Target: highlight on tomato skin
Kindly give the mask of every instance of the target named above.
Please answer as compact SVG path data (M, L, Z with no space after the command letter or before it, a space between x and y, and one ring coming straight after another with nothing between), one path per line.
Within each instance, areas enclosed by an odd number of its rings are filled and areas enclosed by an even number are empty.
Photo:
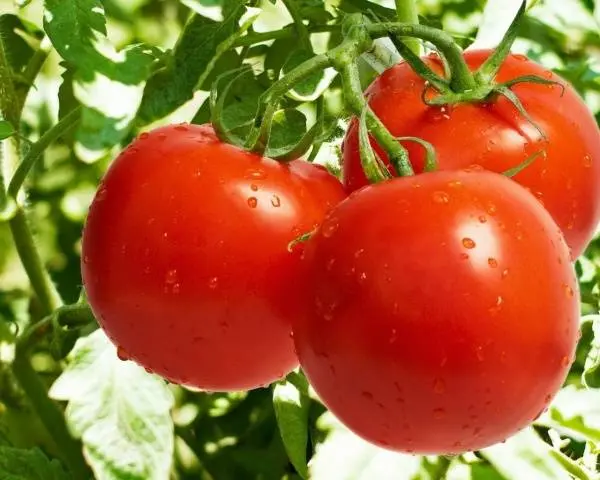
M220 142L209 125L170 125L141 135L110 166L93 201L83 233L82 274L90 305L106 333L119 348L120 356L137 362L149 370L174 382L212 391L244 390L266 385L284 376L298 365L290 334L290 322L299 310L300 299L293 286L301 272L300 251L288 251L289 242L321 222L326 212L345 197L341 184L323 168L298 160L283 164Z
M372 444L397 451L422 454L450 454L480 449L508 438L531 423L546 408L563 383L572 361L578 338L579 316L578 288L565 239L549 214L529 192L505 177L488 171L443 171L402 178L364 187L332 210L305 248L304 261L309 271L304 314L294 325L294 340L302 368L321 400L346 426Z
M575 258L580 256L593 237L600 221L600 131L592 114L582 99L566 80L521 55L510 54L502 65L496 79L499 84L525 75L533 75L559 83L555 85L524 83L510 87L522 103L535 126L506 99L500 96L487 103L470 103L431 108L421 101L425 83L406 63L397 64L377 77L365 92L371 107L394 136L415 136L427 141L435 148L440 170L453 170L479 165L494 172L502 173L521 164L531 156L542 151L546 153L512 178L529 189L548 210L562 230ZM346 134L343 146L343 183L348 193L368 184L360 163L357 123L354 119ZM404 142L417 173L423 171L424 153L421 147L411 142ZM478 68L490 55L491 50L467 51L463 56L471 70ZM442 73L443 67L438 56L428 56L423 59L435 72ZM387 161L385 153L373 142L374 149ZM544 139L536 126L545 134Z

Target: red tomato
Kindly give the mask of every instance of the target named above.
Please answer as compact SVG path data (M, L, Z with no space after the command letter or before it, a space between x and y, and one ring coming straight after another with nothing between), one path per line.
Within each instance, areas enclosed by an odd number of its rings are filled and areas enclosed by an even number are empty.
M175 382L215 391L250 389L275 381L297 366L292 342L290 321L299 310L297 292L294 286L301 265L299 253L288 251L288 244L300 234L313 229L323 218L326 212L344 197L342 185L321 167L297 160L285 165L220 142L210 126L180 125L161 128L142 135L111 164L92 204L83 234L82 273L90 304L102 327L120 350L120 354Z
M422 79L405 63L392 67L376 79L366 93L373 110L394 135L421 137L436 148L440 169L460 169L475 164L500 173L520 164L536 152L546 150L547 159L540 158L513 178L532 192L546 207L563 231L574 258L580 255L593 236L600 217L600 133L593 117L579 96L563 79L520 55L510 55L504 63L497 77L499 83L524 75L534 75L561 82L565 87L564 96L559 86L523 84L512 87L535 122L545 133L547 141L543 140L538 131L502 96L489 104L463 104L452 107L427 107L420 98L425 87ZM356 121L347 132L344 144L343 172L345 188L350 192L368 184L360 165ZM405 142L415 169L420 172L423 168L424 157L422 149L414 143ZM489 56L489 51L475 51L464 54L470 68L474 70ZM427 57L427 63L439 73L443 72L440 61Z
M501 175L489 172L443 171L389 181L364 188L333 209L304 249L307 272L305 314L294 326L294 338L300 363L313 387L331 411L349 428L372 443L394 450L427 454L454 453L478 449L506 439L537 417L558 391L568 371L578 337L578 289L565 240L548 212L524 189Z

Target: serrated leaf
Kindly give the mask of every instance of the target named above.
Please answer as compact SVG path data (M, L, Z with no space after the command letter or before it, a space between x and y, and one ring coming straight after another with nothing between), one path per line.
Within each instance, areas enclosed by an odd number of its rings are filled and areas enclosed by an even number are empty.
M292 372L285 380L275 384L273 392L273 403L279 429L286 451L297 472L304 478L308 478L308 472L306 454L308 439L308 415L310 404L310 399L308 395L308 382L302 374Z
M68 2L57 0L46 0L45 4L44 27L55 48L73 70L73 95L84 106L79 127L76 133L77 144L76 151L79 157L87 161L94 161L106 154L108 150L120 142L128 132L141 100L144 83L158 54L157 50L138 45L131 45L118 53L106 36L106 29L104 13L100 0L75 0Z
M310 480L412 480L417 477L422 467L421 457L400 454L379 448L363 440L341 425L331 414L327 413L320 419L320 423L326 422L331 425L332 431L324 442L317 447L316 452L309 464Z
M173 401L170 391L163 380L146 372L133 362L123 362L117 357L115 348L100 329L88 336L79 340L70 356L70 361L66 369L51 387L50 396L55 399L69 402L66 411L66 421L73 435L82 440L85 455L98 480L119 480L125 478L133 480L165 480L171 467L174 440L173 425L170 413Z
M4 446L0 446L0 479L5 480L69 480L72 478L63 468L59 461L55 460L49 460L42 451L36 448L29 450L20 449Z
M203 87L203 83L208 77L215 64L216 59L224 53L219 47L230 38L239 36L241 32L238 23L245 11L244 1L239 0L221 23L199 15L193 15L187 24L174 50L172 58L167 67L155 73L149 80L144 92L138 116L141 123L148 123L164 117L193 97L195 89Z
M14 73L21 72L27 64L34 53L34 49L31 46L25 39L27 34L35 38L40 39L42 34L30 24L26 23L14 14L5 14L0 16L0 49L2 49L9 66Z
M307 120L305 115L300 111L293 109L284 109L276 112L274 116L269 139L268 152L270 156L278 157L293 149L300 141L306 131L306 126Z
M482 450L479 453L494 466L506 480L534 479L539 480L572 480L571 471L586 472L572 460L542 440L533 428L527 428L504 442ZM591 478L582 476L577 478Z
M328 67L327 69L313 73L304 80L295 85L294 88L287 92L288 97L300 102L314 101L326 90L337 75L337 71ZM281 74L284 75L305 61L315 56L314 54L305 50L294 50L287 58L282 68Z
M591 348L585 361L584 370L582 377L585 385L591 388L600 388L600 316L592 316L592 323L593 339L591 343Z
M15 131L11 123L5 120L0 120L0 140L3 140L10 137L14 135Z
M600 445L600 390L578 388L572 384L561 390L554 399L548 411L538 419L536 423L552 428L563 434L581 441L588 441L596 445Z

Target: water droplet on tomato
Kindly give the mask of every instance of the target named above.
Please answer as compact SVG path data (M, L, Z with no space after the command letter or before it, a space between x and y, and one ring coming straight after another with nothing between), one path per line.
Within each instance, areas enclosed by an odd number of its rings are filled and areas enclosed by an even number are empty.
M250 208L256 208L257 206L258 201L256 197L250 197L247 199L247 203Z
M397 329L393 328L391 330L391 335L389 341L390 344L392 344L396 342L397 338Z
M211 279L210 277L208 284L209 288L213 290L217 288L219 280L218 277L212 277Z
M363 254L365 250L361 248L362 249L358 249L354 254L354 257L357 258L358 258Z
M583 166L586 168L590 168L592 165L592 157L589 155L585 155L583 158Z
M487 208L487 210L486 208L488 214L493 216L494 215L497 213L497 209L496 205L492 203L488 203Z
M280 199L277 195L273 195L271 199L271 203L273 207L278 208L276 207L280 207L281 203Z
M515 60L522 61L527 61L528 59L525 55L519 54L514 54L513 57Z
M434 380L433 389L434 393L438 394L442 394L445 393L446 389L446 385L443 379L439 378L438 378Z
M258 190L258 186L255 184L251 184L250 188L251 188L252 191L256 191Z
M83 258L83 263L85 264L89 264L90 260L89 261L89 256L85 255Z
M265 179L267 175L266 174L263 170L259 169L251 169L246 172L246 177L259 180L261 179Z
M145 367L145 369L146 373L151 374L155 373L154 372L151 368L147 367Z
M180 291L180 285L179 283L175 283L172 288L172 292L175 294L178 294Z
M496 268L498 267L498 263L496 259L492 257L489 257L488 260L488 264L490 267L491 268Z
M445 204L449 203L450 198L448 194L445 192L441 191L437 191L433 193L432 197L434 202L437 203L441 204Z
M177 271L176 269L172 269L167 272L167 273L165 277L165 283L169 285L171 285L177 282Z
M95 202L99 202L104 201L107 193L107 189L105 188L100 188L97 192L95 198Z
M445 409L441 408L437 408L433 410L433 414L434 418L439 420L445 417L446 413Z
M464 248L471 249L475 248L476 245L475 241L470 238L466 237L462 239L462 246L463 244Z
M180 131L187 131L189 130L189 126L185 123L182 123L174 127L175 130Z
M119 346L117 348L117 357L122 361L128 361L130 357L128 353L123 347Z
M498 296L494 305L495 306L490 307L489 309L489 313L493 315L496 315L502 308L502 306L504 302L504 300L502 296Z
M547 394L544 400L546 404L550 403L553 397L553 395L551 394Z
M140 134L139 137L140 140L145 140L149 137L149 133L148 132L144 132Z
M565 284L563 284L563 286L565 293L567 297L572 298L574 295L574 291L569 285Z
M476 349L476 355L477 359L479 362L483 362L485 359L483 348L482 346L478 346Z
M561 363L563 367L567 367L569 366L571 362L569 357L568 356L564 356L562 359Z
M468 254L463 252L463 253L460 254L460 258L463 260L468 260L470 258Z
M162 141L166 140L167 136L165 133L159 133L157 136L160 141Z
M330 258L332 259L329 259L326 265L326 267L327 271L331 271L335 263L335 258Z
M524 236L523 232L519 231L517 231L515 235L515 238L520 241L523 240Z
M507 268L502 271L501 278L503 279L507 277L509 273L509 269Z
M364 283L367 278L367 276L366 272L362 272L359 274L358 281L360 284Z
M485 215L480 215L478 218L479 222L482 223L486 223L487 221L487 217L483 216Z
M453 188L458 188L462 187L463 183L459 180L456 180L448 182L448 187Z
M337 220L333 219L328 221L323 225L322 230L322 234L325 238L329 238L335 233L338 228L338 224Z

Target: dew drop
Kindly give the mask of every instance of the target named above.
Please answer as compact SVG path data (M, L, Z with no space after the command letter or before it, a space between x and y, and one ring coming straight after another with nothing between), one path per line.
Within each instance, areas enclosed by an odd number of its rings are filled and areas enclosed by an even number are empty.
M258 169L250 169L246 174L247 177L258 180L267 178L266 177L266 173L262 170Z
M496 268L498 267L498 263L496 259L492 257L489 257L488 260L488 264L490 267L491 268Z
M482 223L486 223L487 221L487 217L483 216L485 215L480 215L478 218L479 222Z
M277 195L273 195L271 199L271 203L273 207L278 208L276 207L280 207L281 203L280 199Z
M172 292L175 294L178 294L180 291L180 285L179 283L175 283L172 288Z
M213 290L217 288L219 279L217 278L219 277L213 277L209 280L208 284L209 288Z
M180 131L187 131L189 130L189 126L187 124L183 123L174 127L175 130Z
M366 272L361 272L358 278L358 282L361 284L363 284L367 278L367 276Z
M354 254L355 259L356 258L359 258L363 254L365 250L361 248L362 249L358 249Z
M326 265L326 267L327 271L331 271L335 263L335 258L330 258L332 259L329 259Z
M502 271L501 278L503 278L503 279L507 277L509 273L509 269L507 268Z
M574 295L574 291L569 285L565 284L563 284L563 286L565 293L567 297L572 298Z
M128 353L123 347L119 346L117 348L117 357L122 361L128 361L130 357Z
M494 215L497 213L497 209L496 205L492 203L488 203L486 210L489 215Z
M450 199L449 195L445 192L441 191L437 191L433 193L432 197L434 202L437 203L441 204L445 204L449 203L449 199Z
M569 357L568 356L564 356L561 361L561 363L563 367L567 367L569 366L571 362Z
M466 237L462 239L462 244L465 248L470 249L471 249L475 248L476 244L475 241L470 238Z
M337 221L328 221L322 228L322 235L326 238L330 238L336 231L338 227L338 225Z
M256 197L250 197L247 199L247 203L250 208L256 208L258 202Z
M583 158L583 166L586 168L590 168L592 165L592 159L590 155L585 155Z
M149 137L149 133L148 132L144 132L140 134L139 139L141 140L145 140Z
M466 253L462 253L461 252L460 257L462 260L466 260L470 258L468 254Z
M442 408L437 408L433 410L433 414L434 418L439 420L440 419L444 418L445 414L446 416L446 411Z
M390 340L389 338L389 343L392 344L396 342L397 338L397 329L393 328L392 327L391 333Z
M434 393L439 394L437 395L445 393L446 389L446 385L443 379L439 378L438 378L434 380L433 389Z
M476 355L477 359L479 362L483 362L485 359L483 348L482 346L478 346L476 349Z
M157 136L157 138L161 141L162 141L166 140L167 136L165 133L159 133Z
M177 282L177 271L176 269L172 269L167 272L167 273L165 277L165 283L169 285L171 285Z
M458 188L462 187L462 182L458 180L454 180L456 181L451 181L448 183L448 187L453 188Z
M89 262L89 256L85 255L83 258L83 262L84 264L88 264Z
M258 186L255 184L251 184L250 188L251 188L252 191L256 191L258 190Z

